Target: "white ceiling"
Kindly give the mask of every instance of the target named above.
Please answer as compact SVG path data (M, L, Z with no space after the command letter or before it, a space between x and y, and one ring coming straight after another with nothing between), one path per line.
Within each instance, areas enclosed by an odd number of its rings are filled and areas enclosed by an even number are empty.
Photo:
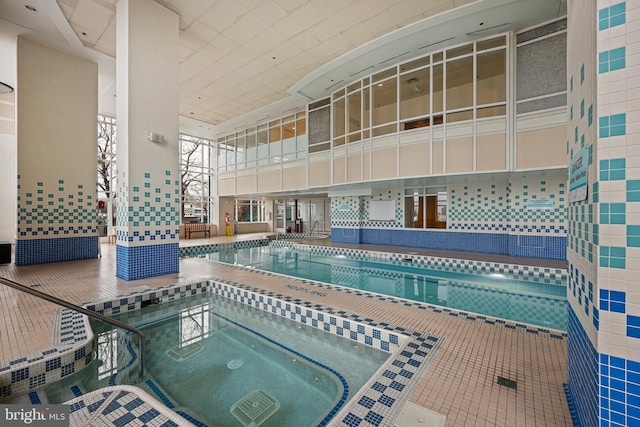
M523 28L566 14L566 0L354 0L154 0L180 15L180 116L223 127L253 120L271 110L274 118L293 106L303 105L310 98L317 99L348 83L410 57L486 35ZM118 0L0 0L0 18L17 26L33 37L95 59L99 63L101 108L103 113L115 113L115 7Z

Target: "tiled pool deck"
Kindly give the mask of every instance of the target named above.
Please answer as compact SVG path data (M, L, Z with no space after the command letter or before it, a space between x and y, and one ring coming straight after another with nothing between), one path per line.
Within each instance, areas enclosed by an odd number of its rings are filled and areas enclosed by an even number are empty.
M200 258L181 259L179 274L129 282L115 278L115 246L104 243L100 259L24 267L0 264L0 275L75 303L107 299L130 292L141 286L152 288L211 279L231 283L307 307L321 306L327 312L336 313L342 317L388 326L418 337L440 337L438 348L424 374L404 391L404 399L446 416L448 426L511 426L572 425L562 383L566 382L566 337L562 334L500 323L488 322L482 317L454 311L433 309L426 305L332 286L320 289L310 282L267 275L210 262ZM52 304L3 286L0 290L0 304L2 311L0 327L1 357L5 361L41 351L51 346L54 315L58 307ZM359 399L353 410L336 425L393 426L397 411L383 412L385 405L369 396ZM520 261L503 257L488 258L483 255L405 250L405 252L509 263ZM255 238L259 236L239 236L182 241L180 247ZM517 381L517 390L497 384L498 376ZM564 267L563 263L527 260L526 263L558 268ZM387 251L395 248L381 247L358 247L363 249ZM161 416L156 425L177 425L169 418L160 423ZM77 416L71 419L79 426L81 417ZM147 413L136 405L141 417ZM132 417L130 425L138 425ZM388 396L382 391L379 397Z

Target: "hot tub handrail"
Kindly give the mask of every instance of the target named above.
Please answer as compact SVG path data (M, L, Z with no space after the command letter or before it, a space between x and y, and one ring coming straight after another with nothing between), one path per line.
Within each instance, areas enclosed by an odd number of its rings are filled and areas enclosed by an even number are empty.
M127 330L137 335L139 343L139 359L138 363L139 369L139 376L138 381L142 382L144 375L144 336L142 331L125 323L96 312L74 304L56 297L39 291L4 277L0 277L0 283L15 289L78 312L87 316L104 322L119 328Z

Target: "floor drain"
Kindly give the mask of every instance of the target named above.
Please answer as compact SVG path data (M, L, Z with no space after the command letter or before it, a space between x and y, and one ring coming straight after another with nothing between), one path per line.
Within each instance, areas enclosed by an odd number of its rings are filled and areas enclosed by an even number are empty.
M504 377L498 376L497 379L497 383L500 385L516 390L517 388L517 384L515 380L512 380Z
M243 361L239 359L232 359L234 360L230 360L227 364L227 368L232 370L240 368L243 364Z

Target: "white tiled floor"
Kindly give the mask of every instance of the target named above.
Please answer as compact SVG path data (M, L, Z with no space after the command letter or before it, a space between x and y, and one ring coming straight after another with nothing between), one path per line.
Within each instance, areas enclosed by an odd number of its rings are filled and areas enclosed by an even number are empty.
M378 320L443 337L444 341L410 399L414 403L446 416L448 426L571 426L571 421L563 387L567 374L567 358L566 339L553 338L546 334L536 334L504 328L432 311L334 290L324 289L320 296L287 286L291 281L268 277L194 258L180 260L180 274L128 282L115 277L115 245L108 245L105 237L102 246L103 258L16 268L14 264L0 265L0 275L75 303L80 303L121 294L142 285L154 287L206 278L220 278L234 281ZM51 341L51 324L57 306L0 285L0 306L2 310L0 329L0 358L7 360L48 347ZM181 241L181 246L259 237L259 235ZM497 376L517 380L517 391L497 384ZM366 249L387 250L394 248L376 247L362 247ZM476 259L482 255L464 254L465 258ZM499 258L495 261L513 262L518 260ZM563 263L552 263L552 267L565 267ZM411 252L430 253L411 249Z

